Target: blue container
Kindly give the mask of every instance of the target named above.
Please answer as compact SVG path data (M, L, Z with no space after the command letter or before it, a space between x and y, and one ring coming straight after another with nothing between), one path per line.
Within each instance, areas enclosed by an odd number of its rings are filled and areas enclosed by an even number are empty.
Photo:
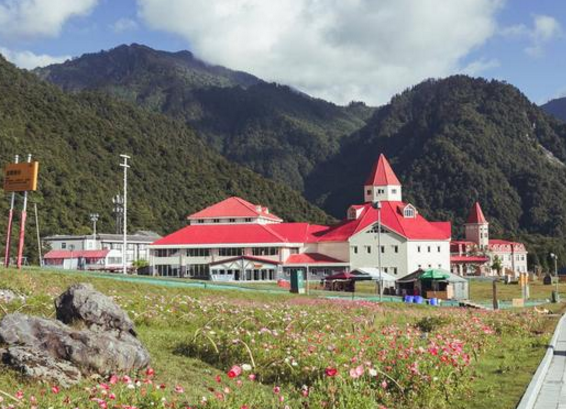
M439 304L439 302L437 298L431 298L429 301L430 305L433 306L438 306Z
M408 303L413 303L414 301L414 296L408 295L406 295L404 299L405 302Z
M413 302L417 304L422 304L424 301L423 297L421 296L414 296Z

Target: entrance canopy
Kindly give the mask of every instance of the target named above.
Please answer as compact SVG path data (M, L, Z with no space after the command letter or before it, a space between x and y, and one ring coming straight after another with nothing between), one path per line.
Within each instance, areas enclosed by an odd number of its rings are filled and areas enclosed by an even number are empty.
M451 274L451 273L445 270L439 269L428 269L423 272L420 276L421 279L443 280L450 278Z

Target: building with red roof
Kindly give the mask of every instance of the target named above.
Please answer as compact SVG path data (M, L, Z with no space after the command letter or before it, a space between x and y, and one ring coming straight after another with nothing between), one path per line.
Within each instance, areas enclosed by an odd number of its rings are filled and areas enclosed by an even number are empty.
M489 225L480 205L477 201L472 208L465 224L465 240L456 240L451 242L451 263L453 272L460 275L495 275L502 272L507 275L518 276L518 274L527 272L527 251L524 244L516 242L498 239L491 239L489 233ZM495 271L492 267L497 257L502 267L500 272Z
M237 197L231 197L188 216L189 225L154 242L151 246L150 269L157 275L209 279L223 281L258 281L288 278L292 270L301 269L312 279L321 279L327 276L360 268L376 268L380 255L382 271L396 277L401 277L421 268L450 268L451 222L430 222L421 215L413 204L402 202L402 185L384 155L380 155L364 185L364 203L349 206L344 221L332 226L323 226L306 223L286 223L263 206L254 204Z

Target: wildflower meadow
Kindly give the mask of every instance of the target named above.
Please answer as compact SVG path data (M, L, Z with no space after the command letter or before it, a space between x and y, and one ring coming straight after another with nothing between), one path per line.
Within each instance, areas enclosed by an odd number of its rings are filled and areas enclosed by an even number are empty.
M524 339L531 345L542 346L548 339L547 320L532 310L486 311L395 304L383 305L371 302L288 296L262 296L239 292L218 292L198 290L176 290L142 285L110 283L104 280L92 280L95 286L115 298L134 321L143 342L147 344L153 358L152 366L139 373L97 375L70 389L23 379L0 365L0 408L233 408L239 409L290 408L436 408L467 407L461 403L473 398L478 366L492 351L506 347L502 340ZM26 300L2 306L0 315L16 310L49 316L53 313L52 297L78 278L51 274L48 286L38 273L22 275L15 280L0 272L0 283L26 294Z

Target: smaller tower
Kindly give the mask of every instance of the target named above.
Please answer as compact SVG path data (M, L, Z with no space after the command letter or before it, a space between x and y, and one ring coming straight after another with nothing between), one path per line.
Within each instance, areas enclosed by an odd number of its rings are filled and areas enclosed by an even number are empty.
M477 201L472 208L468 217L467 221L464 226L465 228L465 234L466 240L476 243L480 248L485 249L489 243L489 224L485 218L480 205Z
M370 175L364 185L364 198L365 202L389 201L402 201L402 191L401 184L384 155L382 153L374 166Z

